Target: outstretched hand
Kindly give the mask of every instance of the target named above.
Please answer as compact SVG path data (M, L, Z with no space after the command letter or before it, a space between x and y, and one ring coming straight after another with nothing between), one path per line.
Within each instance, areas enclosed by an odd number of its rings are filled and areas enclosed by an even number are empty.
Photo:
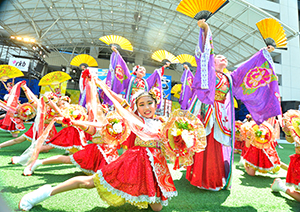
M197 23L199 27L205 30L208 29L208 24L207 24L205 19L202 19L197 22Z
M117 52L117 47L113 45L112 44L111 48L113 51L117 53L118 51Z
M274 51L275 49L272 45L268 45L266 48L266 50L270 53Z
M170 62L166 62L166 64L164 66L165 68L170 66L172 64Z

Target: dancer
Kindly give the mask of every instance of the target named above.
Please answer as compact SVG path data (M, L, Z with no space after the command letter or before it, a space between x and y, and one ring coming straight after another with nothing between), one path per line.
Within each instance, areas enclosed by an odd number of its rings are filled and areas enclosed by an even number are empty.
M27 140L31 142L33 139L34 129L34 122L29 129L22 135L21 136L11 140L5 142L0 144L0 149L6 147L21 143ZM46 104L45 124L45 128L46 128L48 123L52 120L52 118L56 115L52 108ZM63 107L65 103L63 102L67 100L65 99L59 99L54 95L50 93L47 93L46 96L49 96L46 98L52 99L57 103L59 107ZM47 141L57 133L55 126L54 125L52 129L50 132L48 137L46 141ZM36 109L37 106L37 100L35 100L31 99L30 102ZM42 150L46 152L50 150L48 149L52 149L48 146L49 147L44 146ZM27 87L23 89L25 93L28 92L29 87ZM12 161L12 163L18 163L17 160L15 162L13 158ZM27 98L29 98L28 95Z
M88 140L92 140L92 138L90 134L88 134L83 130L75 126L66 126L58 133L50 139L51 140L46 141L46 144L54 148L62 149L66 150L70 153L72 154L82 149L86 145ZM70 104L71 101L69 97L65 96L61 98L64 100L64 106L59 108L61 111L65 110L72 113L75 120L82 120L83 117L86 116L86 109L79 105Z
M39 166L53 164L73 164L84 172L84 173L89 175L94 174L104 166L115 160L119 157L117 150L117 145L115 145L105 142L102 135L106 129L101 128L97 129L92 128L88 127L88 128L80 124L75 125L76 121L73 121L73 124L79 129L89 133L94 137L92 141L96 143L94 143L85 145L82 149L69 156L60 155L40 160L36 160L33 164L28 165L24 170L23 175L27 176L31 176L33 173ZM121 137L124 139L130 134L127 131L127 136L118 136L119 140ZM121 133L125 134L125 132L113 132L116 134ZM116 121L118 116L114 116ZM118 142L122 142L120 139Z
M153 86L159 89L162 94L162 89L161 78L164 73L164 69L170 65L169 61L161 68L156 70L146 79L144 79L146 73L146 69L142 66L137 65L133 69L132 75L131 75L127 66L125 62L115 46L110 47L114 52L112 53L111 58L110 70L107 76L106 83L110 86L112 90L118 94L125 90L125 99L129 102L133 94L140 90L149 91ZM111 101L106 97L104 97L104 103L107 103L111 104Z
M70 156L56 156L42 160L35 160L25 168L23 174L26 176L32 175L35 169L39 166L49 164L55 164L62 163L69 164L73 163L75 165L87 174L93 174L105 165L118 158L118 154L117 149L118 143L122 143L127 138L130 133L129 127L124 122L116 112L110 112L104 119L104 115L107 111L102 106L98 97L94 98L97 93L97 87L91 80L91 76L87 70L88 74L84 74L88 79L86 82L86 105L89 111L89 117L87 117L85 109L79 105L70 105L66 102L64 109L58 108L49 100L51 106L62 116L60 122L72 125L64 129L67 129L61 134L59 133L50 140L51 144L55 144L54 146L58 148L66 148L70 147L74 149L75 153ZM93 135L93 144L87 144L83 136L83 132L89 135ZM93 122L104 124L108 123L104 126L96 129L89 126L93 126ZM95 121L87 123L87 119ZM89 123L88 127L85 126ZM67 149L70 151L73 149Z
M168 205L168 198L178 195L177 193L165 159L162 154L159 145L161 125L161 121L153 117L160 98L154 92L146 92L140 91L133 96L131 104L133 111L130 110L128 103L111 91L108 91L103 82L101 87L105 89L106 94L113 98L114 105L119 113L132 118L128 119L130 126L135 126L135 123L141 123L144 128L131 127L137 135L135 141L135 146L129 149L124 153L115 161L104 167L93 176L76 177L66 181L53 188L48 184L24 196L19 203L19 208L25 210L29 210L36 204L56 194L78 188L84 188L88 189L96 187L101 198L111 205L118 206L125 204L127 202L142 208L148 208L148 203L154 211L160 211L163 205ZM140 138L145 136L147 139Z
M246 147L248 148L247 152L242 156L245 162L244 166L247 173L251 176L255 176L256 171L263 173L271 172L274 173L278 172L280 169L280 159L275 148L274 142L275 138L274 128L267 122L263 122L259 127L254 121L250 121L245 128L247 137L245 141L246 141Z
M217 190L230 188L233 156L234 130L234 122L235 124L234 112L233 95L244 103L253 116L254 120L260 124L265 120L269 118L280 114L280 104L278 99L279 91L278 85L273 67L273 61L269 54L275 48L270 46L261 50L250 59L233 72L228 74L223 72L227 65L227 60L225 56L221 55L214 56L214 51L211 32L207 23L203 20L198 20L198 26L200 27L199 44L196 48L196 55L197 69L192 87L196 95L191 104L189 110L202 120L206 129L207 141L207 146L204 152L196 153L194 157L194 164L187 168L186 178L195 186L202 189ZM254 83L253 74L258 69L265 69L272 79L265 84L261 82ZM275 106L271 109L271 105Z
M284 114L283 123L283 128L282 128L285 133L285 137L287 141L291 143L295 142L295 154L290 155L290 161L287 173L286 180L285 184L280 178L276 178L271 186L271 189L276 192L282 191L286 193L292 197L296 200L300 202L300 192L299 194L300 186L300 177L299 173L300 167L299 168L300 158L300 130L299 128L300 124L299 119L300 121L300 111L296 110L289 110Z
M25 130L25 128L22 120L18 117L17 110L16 110L19 104L19 99L21 86L27 82L23 81L19 82L13 86L8 88L5 86L9 93L7 97L6 95L7 101L7 103L4 103L6 107L12 108L15 112L13 113L12 111L8 111L5 116L4 119L0 120L0 130L5 131L11 133L12 137L16 138L20 132ZM2 83L5 85L4 82Z

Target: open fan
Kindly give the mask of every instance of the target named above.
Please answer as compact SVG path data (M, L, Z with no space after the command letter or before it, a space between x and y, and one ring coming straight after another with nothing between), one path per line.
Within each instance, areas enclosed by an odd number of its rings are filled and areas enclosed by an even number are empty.
M270 45L271 45L275 48L283 49L287 50L287 40L285 32L281 24L276 20L272 18L266 18L256 23L256 25L267 46Z
M80 67L83 64L85 64L90 67L97 67L98 65L97 61L91 56L86 54L80 54L82 55L77 55L77 56L73 58L70 64L71 65Z
M71 79L70 75L64 72L60 71L56 71L49 73L42 77L38 85L40 86L49 85L59 84L70 79Z
M182 13L197 20L199 20L203 19L207 20L215 13L219 10L229 2L229 0L182 0L176 9L177 11Z
M1 65L0 68L0 80L5 81L10 78L12 78L24 76L24 74L17 68L13 66L9 65Z
M197 64L194 56L187 54L181 54L176 57L178 59L179 63L183 64L185 63L189 63L191 66L196 67L197 67Z
M172 87L171 92L173 95L174 93L174 97L179 99L180 97L181 90L182 86L182 84L176 84Z
M100 40L105 43L109 45L112 44L118 44L122 49L130 51L133 51L133 47L129 40L121 36L115 35L107 35L109 36L104 36L99 38L99 40Z
M165 50L158 50L154 52L151 57L153 59L160 62L163 62L163 60L167 60L171 63L179 63L178 59L172 54L169 52Z

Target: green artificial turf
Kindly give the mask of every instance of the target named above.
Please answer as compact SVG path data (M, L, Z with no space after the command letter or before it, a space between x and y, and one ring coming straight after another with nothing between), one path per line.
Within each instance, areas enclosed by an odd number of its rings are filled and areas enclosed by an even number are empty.
M247 175L244 170L238 166L239 155L235 154L234 160L232 189L217 192L201 190L191 185L185 178L185 171L182 169L178 171L171 170L175 185L178 192L178 196L170 200L168 206L161 211L170 212L199 211L299 211L300 204L284 193L272 193L270 187L274 179L278 177L285 179L286 174L286 170L281 170L276 174L258 174L254 177ZM31 144L27 141L21 144L1 149L0 150L0 194L7 204L11 211L18 211L18 203L21 197L45 184L50 184L54 186L72 177L84 175L80 170L71 165L49 165L40 167L35 171L34 175L25 177L22 174L24 167L17 165L9 164L11 157L19 155ZM56 195L37 205L30 211L36 212L40 211L73 212L119 211L126 212L140 211L135 207L128 204L116 208L109 206L100 199L97 193L96 189L87 190L83 189L78 189ZM289 144L282 144L283 149L278 149L279 154L283 162L289 163L289 155L294 153L294 146ZM46 158L55 155L63 154L64 151L55 149L47 153L41 153L39 158ZM0 143L12 138L9 133L0 132ZM0 205L0 212L5 207ZM149 208L141 211L151 211Z

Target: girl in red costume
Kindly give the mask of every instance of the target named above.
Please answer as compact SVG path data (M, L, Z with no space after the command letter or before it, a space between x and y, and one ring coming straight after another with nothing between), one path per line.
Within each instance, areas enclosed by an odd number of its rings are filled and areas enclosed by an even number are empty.
M286 180L285 184L280 178L276 178L270 188L275 192L281 191L286 193L293 198L299 202L300 202L300 192L299 194L300 186L300 174L299 176L300 168L300 111L296 110L288 110L284 115L283 131L286 133L285 137L287 141L291 143L295 142L295 154L290 156L290 161L287 173Z
M0 120L0 130L8 132L10 132L13 137L16 138L20 132L20 131L24 131L25 129L23 122L18 116L17 112L13 113L8 111L5 116L4 119ZM6 85L5 87L9 93L9 94L6 95L6 104L8 107L17 108L19 104L19 102L20 90L21 86L26 82L25 81L15 84L17 85L11 86L13 85L12 83L8 83L7 87ZM5 85L4 81L2 83Z
M274 129L268 122L264 122L258 126L253 120L244 124L243 127L246 142L245 145L248 148L246 152L243 156L244 161L245 159L245 164L244 164L246 171L249 175L254 176L256 171L263 173L271 172L275 173L279 171L281 162L276 150L274 142L275 138L275 134Z
M160 96L155 92L139 92L134 95L132 99L132 110L129 109L128 103L112 92L101 81L101 87L113 102L119 114L128 121L130 128L136 133L135 146L129 149L116 160L105 166L94 175L90 176L76 177L66 181L52 189L51 185L46 185L24 196L20 201L19 208L25 210L29 210L36 204L56 194L78 188L92 188L96 187L101 198L111 205L118 206L125 204L126 202L141 208L148 208L148 203L154 211L160 211L164 205L168 205L168 198L178 195L168 168L167 163L160 149L160 145L162 122L154 117L156 107L160 100Z

